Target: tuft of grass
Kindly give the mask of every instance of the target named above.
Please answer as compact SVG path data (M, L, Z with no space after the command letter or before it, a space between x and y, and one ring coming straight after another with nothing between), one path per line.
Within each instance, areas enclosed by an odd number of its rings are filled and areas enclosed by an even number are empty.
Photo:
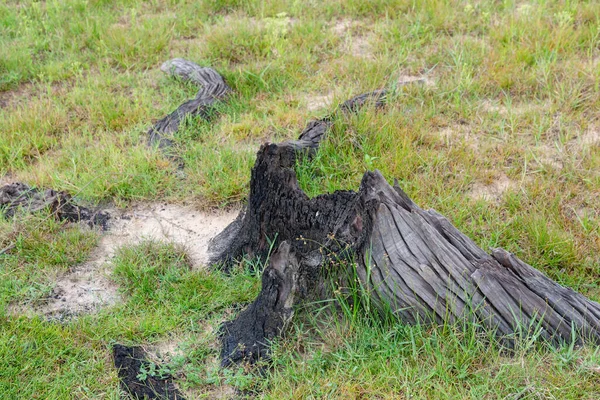
M52 289L54 278L61 272L67 271L71 267L86 260L89 253L96 245L98 236L95 231L75 225L67 225L63 222L56 221L53 216L41 212L34 215L17 215L10 221L0 221L0 249L7 249L6 253L0 256L0 314L5 314L7 305L21 302L28 303L39 301L49 294Z

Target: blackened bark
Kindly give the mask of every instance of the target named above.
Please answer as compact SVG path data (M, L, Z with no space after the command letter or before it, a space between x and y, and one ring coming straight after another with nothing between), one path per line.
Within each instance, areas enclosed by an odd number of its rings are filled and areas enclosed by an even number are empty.
M7 218L13 217L19 209L29 212L35 212L43 210L48 210L60 220L65 220L71 222L87 221L91 225L96 225L106 229L109 218L107 213L78 205L69 194L63 191L56 191L52 189L42 190L34 188L22 183L13 183L0 187L0 212Z
M316 150L332 123L331 117L311 122L297 141L262 145L251 175L250 194L246 210L227 232L217 238L214 248L219 250L213 260L226 264L245 254L265 257L272 240L279 247L264 272L262 292L254 302L234 320L225 324L222 331L222 365L243 361L254 362L269 355L269 342L282 333L293 312L293 306L329 295L323 286L325 276L340 276L348 271L341 260L354 262L359 280L377 304L385 307L406 323L442 323L469 320L492 331L509 348L519 335L528 335L538 327L540 337L554 344L600 342L600 305L580 294L561 286L508 252L497 248L489 255L435 211L420 209L396 184L392 187L378 171L365 173L358 191L340 191L310 199L299 187L294 169L296 158L302 152ZM358 101L348 101L340 109L354 112L371 94ZM374 92L379 100L384 93Z
M224 324L221 329L221 335L223 339L222 356L222 365L227 366L232 363L244 360L255 362L268 355L269 341L277 337L293 314L293 307L297 291L298 273L299 263L292 252L290 243L283 241L278 250L271 258L269 267L265 269L262 278L262 290L259 296L251 305L241 312L235 320Z
M251 174L249 204L234 223L212 241L209 250L211 254L210 264L224 264L226 268L234 260L246 255L255 256L264 258L269 250L269 240L288 241L297 242L299 254L308 254L329 241L327 237L345 223L345 219L354 205L355 197L352 192L339 191L332 195L324 195L311 199L299 188L294 168L298 155L314 153L332 126L334 114L324 118L310 121L297 140L276 144L266 144L261 147L257 155L257 160ZM387 93L384 89L357 96L341 104L339 109L343 112L354 112L370 102L377 107L381 107ZM302 237L312 239L304 241L298 239Z
M136 399L185 400L183 396L175 386L173 382L173 378L168 374L163 374L159 371L152 374L157 368L152 368L151 363L147 360L145 351L140 346L127 346L119 344L113 344L113 360L119 376L121 387L131 398Z

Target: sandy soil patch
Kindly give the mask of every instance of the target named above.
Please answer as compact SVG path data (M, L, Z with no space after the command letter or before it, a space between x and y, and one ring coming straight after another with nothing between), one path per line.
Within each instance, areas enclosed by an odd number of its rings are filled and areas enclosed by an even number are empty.
M193 267L199 267L208 261L208 241L222 231L237 216L238 211L219 212L211 214L199 211L192 206L174 204L156 203L154 204L141 204L135 206L113 219L108 233L102 239L106 247L105 254L111 257L119 246L135 244L145 239L176 243L183 246L190 259Z
M93 313L104 307L108 307L117 303L121 300L117 285L109 277L111 270L108 260L106 243L101 239L99 245L92 253L88 261L57 277L55 285L50 295L42 301L31 305L13 305L10 313L31 316L42 315L49 320L64 322L80 314Z
M566 161L567 163L569 154L578 156L583 153L592 149L600 147L600 128L592 127L587 130L568 142L564 145L556 141L554 143L546 142L541 143L532 148L535 160L543 165L551 167L559 171L563 169Z
M397 83L399 85L403 85L413 83L420 83L425 85L429 87L431 87L435 86L435 82L430 78L426 76L402 75L401 74L398 78Z
M355 57L360 58L370 59L374 58L372 46L370 42L370 37L367 35L357 34L352 32L353 28L360 26L360 22L353 21L348 19L344 19L333 24L330 28L335 35L343 39L343 51Z
M454 143L460 143L464 142L473 152L480 152L494 143L486 134L479 132L473 132L472 127L467 124L456 124L458 125L447 126L440 129L437 133L438 137L442 139L442 141L448 145Z
M345 35L348 30L352 27L352 21L348 19L344 19L337 22L331 27L331 29L337 36L341 36Z
M72 271L59 277L51 295L43 305L36 307L35 312L44 315L49 319L63 321L78 315L88 313L93 313L104 307L112 306L121 300L117 285L109 279L110 269L109 265L100 262L104 255L100 255L101 250L96 249L92 255L97 257L98 259L87 262L77 267Z
M543 143L533 148L534 157L537 162L545 166L549 166L554 169L559 171L564 168L563 155L560 149L557 144L552 145L547 143Z
M12 175L10 174L5 174L7 175L0 176L0 187L13 183L15 181Z
M590 128L578 137L571 142L580 150L585 150L589 148L594 147L600 146L600 128L596 127L594 128Z
M487 185L480 183L475 183L470 191L469 195L472 199L479 200L484 200L490 202L498 202L506 191L514 189L517 185L516 183L511 180L504 174L502 174L496 179L494 181Z
M503 116L511 115L520 116L532 113L538 113L547 112L550 107L550 103L546 102L547 103L517 103L508 105L504 104L497 100L486 100L482 102L481 108L484 112L502 115Z
M304 99L306 105L306 109L311 112L321 109L330 109L333 103L334 97L333 91L323 95L306 96Z
M357 36L353 37L350 45L350 54L356 57L370 59L374 58L373 57L372 47L367 37L363 36Z
M5 109L14 108L19 104L39 94L35 90L34 84L28 83L23 83L10 90L6 91L0 91L0 109Z
M208 241L222 231L237 215L237 211L221 212L212 214L199 211L188 205L154 203L137 205L123 212L107 210L111 215L108 231L103 234L96 249L91 254L89 260L58 277L51 295L42 303L31 308L15 307L13 311L20 314L41 314L50 319L62 321L83 313L92 313L103 307L114 305L120 301L118 287L110 278L112 267L111 260L120 247L132 245L148 239L179 244L185 248L193 267L200 267L208 262Z

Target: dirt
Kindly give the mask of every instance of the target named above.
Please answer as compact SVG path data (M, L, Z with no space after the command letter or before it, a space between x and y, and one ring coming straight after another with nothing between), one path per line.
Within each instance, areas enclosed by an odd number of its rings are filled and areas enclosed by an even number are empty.
M550 109L550 102L532 103L517 103L508 105L504 104L497 100L486 100L482 102L481 109L485 112L494 114L498 114L502 116L512 115L515 116L520 116L534 113L536 114L546 112Z
M141 240L148 239L175 243L183 246L190 259L193 267L199 267L205 264L208 260L207 246L210 239L222 231L237 215L237 210L209 214L198 210L189 205L185 205L162 203L136 205L118 217L114 218L108 234L102 238L107 248L106 254L113 255L115 249L121 246L139 243Z
M479 183L474 184L469 194L470 197L477 200L484 200L490 202L498 202L506 191L514 189L517 186L515 182L509 179L505 174L502 174L489 184L486 185Z
M35 100L40 101L46 98L50 98L57 95L62 95L67 92L73 85L73 79L67 77L67 79L53 82L49 84L20 83L17 86L6 91L0 91L0 109L14 110L25 105L25 103Z
M473 152L479 152L488 145L488 141L484 134L476 132L468 125L458 125L447 126L440 129L437 133L438 137L440 137L444 143L448 144L464 142Z
M578 149L582 151L595 146L600 146L600 128L590 128L572 142Z
M544 166L548 166L554 169L559 171L564 168L564 164L563 159L564 155L560 149L556 144L552 145L547 143L543 143L533 148L533 151L535 156L535 160L540 163Z
M343 50L347 53L355 57L360 58L371 59L374 57L370 37L367 35L360 34L353 32L354 28L360 28L361 26L360 22L346 19L337 22L331 26L331 30L339 37L343 40Z
M568 217L571 221L579 223L583 221L596 219L600 217L600 209L595 209L594 204L587 201L580 199L573 199L561 205L562 211L564 215Z
M569 140L564 146L558 142L549 143L545 142L541 143L534 147L532 147L535 159L539 163L559 171L563 169L564 165L567 160L567 154L579 154L584 153L594 148L600 147L600 128L596 127L591 127L573 139Z
M364 36L357 36L352 38L350 49L350 54L356 57L362 58L369 59L373 58L373 54L372 47L368 38Z
M202 390L195 393L190 391L188 395L189 398L203 398L215 400L226 400L238 398L243 398L239 394L237 390L233 386L226 384L222 384L219 386L213 385L209 387L204 387Z
M49 299L44 305L37 307L36 311L51 320L64 321L81 314L93 313L102 308L114 305L122 300L117 285L109 279L110 269L108 265L100 262L88 262L76 268L71 272L59 277Z
M397 82L400 86L401 85L412 83L421 83L429 87L431 87L435 86L435 82L430 78L424 75L423 76L405 75L400 75L398 78Z
M323 95L307 96L305 97L306 109L311 112L321 109L330 109L333 103L334 97L333 91Z
M180 347L181 340L176 338L171 338L168 340L162 341L154 344L145 349L147 353L149 359L157 363L168 363L172 361L175 357L183 355L183 351Z
M64 321L80 314L95 312L101 308L117 304L121 299L117 285L109 278L112 270L111 260L120 247L133 245L147 239L177 243L185 248L193 267L199 268L208 261L207 249L209 240L223 230L237 215L237 211L210 213L201 212L189 205L159 203L137 204L124 212L113 210L106 211L111 215L108 231L103 233L95 250L91 253L88 261L75 267L70 271L58 277L54 288L48 299L42 303L31 308L20 306L12 309L15 314L41 314L52 320Z
M36 95L36 92L33 84L29 83L22 83L17 86L9 90L4 91L0 91L0 109L6 109L13 108L21 102L25 100L29 99Z
M14 182L14 179L12 175L10 174L5 174L7 175L0 176L0 187L10 184Z
M353 23L352 20L347 19L343 19L335 23L331 28L334 33L338 36L344 36L349 29L351 28Z

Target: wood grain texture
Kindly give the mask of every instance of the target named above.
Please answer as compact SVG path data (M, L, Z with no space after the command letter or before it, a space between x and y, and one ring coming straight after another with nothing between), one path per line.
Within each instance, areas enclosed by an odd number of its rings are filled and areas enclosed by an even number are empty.
M183 103L171 113L155 123L155 124L148 132L148 144L151 146L157 146L162 149L170 147L173 144L172 137L186 117L191 116L199 116L208 120L213 113L214 105L219 101L224 100L231 91L231 89L220 74L212 68L206 67L202 67L192 62L179 58L175 58L164 63L161 67L162 71L174 77L176 77L184 81L189 81L199 86L199 90L196 97Z
M551 344L600 342L600 305L573 290L563 287L505 250L495 249L489 255L435 210L420 209L397 184L390 185L379 171L365 172L358 191L339 191L310 199L299 187L294 168L297 154L316 151L333 123L332 115L320 120L311 121L296 141L262 145L251 175L248 206L236 221L216 241L214 261L226 266L243 255L266 256L272 240L279 248L264 272L262 292L254 302L234 320L225 324L222 333L222 357L224 365L242 361L254 362L269 355L269 341L284 332L285 326L293 314L293 307L304 302L330 298L326 278L341 277L348 272L348 263L353 263L360 282L377 304L384 307L406 323L442 324L469 321L493 333L509 349L518 338L535 333ZM341 112L354 112L372 100L376 106L382 106L385 91L377 91L351 99L340 106Z

